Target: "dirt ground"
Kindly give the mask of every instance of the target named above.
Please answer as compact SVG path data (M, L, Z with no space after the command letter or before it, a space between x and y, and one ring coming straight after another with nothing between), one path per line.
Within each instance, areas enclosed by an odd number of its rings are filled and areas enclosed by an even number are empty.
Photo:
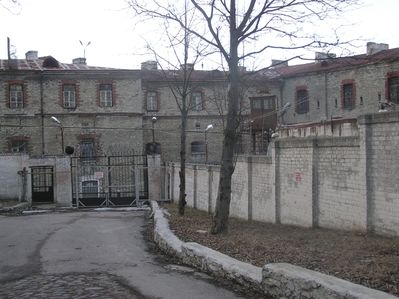
M230 218L229 223L229 232L224 235L213 235L208 232L211 224L211 216L205 212L187 208L184 217L177 216L177 210L175 204L164 204L163 207L167 209L171 215L169 219L171 228L179 238L185 241L193 241L224 253L239 260L250 263L261 267L268 263L284 262L293 264L317 271L399 296L399 238L392 238L362 233L337 231L325 229L306 229L292 226L269 224L258 222L251 222Z

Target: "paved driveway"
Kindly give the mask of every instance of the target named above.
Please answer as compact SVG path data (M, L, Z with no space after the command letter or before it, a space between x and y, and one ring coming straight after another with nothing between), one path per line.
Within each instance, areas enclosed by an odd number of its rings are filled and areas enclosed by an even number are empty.
M113 211L101 212L78 211L69 213L54 213L15 217L0 216L0 298L171 298L239 298L237 295L218 286L208 277L189 269L176 269L159 261L157 257L149 251L142 234L145 223L144 212L117 212Z

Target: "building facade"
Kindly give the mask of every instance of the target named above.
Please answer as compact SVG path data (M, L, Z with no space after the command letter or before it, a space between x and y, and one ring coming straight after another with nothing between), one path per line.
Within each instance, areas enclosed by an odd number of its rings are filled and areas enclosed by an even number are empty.
M181 105L182 70L168 71L157 68L157 62L144 62L140 70L127 70L93 67L87 66L84 58L75 59L72 64L61 63L51 56L41 57L34 50L26 53L26 59L16 60L0 60L0 152L24 152L34 155L61 155L67 146L73 147L76 155L86 157L124 153L143 153L160 152L164 161L178 161L180 151ZM305 64L288 66L287 63L277 61L267 70L256 72L248 72L242 69L242 95L240 101L240 123L238 127L240 137L236 152L256 154L266 152L272 133L278 128L283 136L334 135L356 135L357 126L356 119L359 115L394 109L399 102L399 49L388 49L388 45L368 43L367 54L337 58L332 55L318 53L314 62ZM227 72L195 70L193 65L186 65L190 75L186 96L188 108L186 137L186 157L189 162L216 163L220 161L224 126L227 109Z

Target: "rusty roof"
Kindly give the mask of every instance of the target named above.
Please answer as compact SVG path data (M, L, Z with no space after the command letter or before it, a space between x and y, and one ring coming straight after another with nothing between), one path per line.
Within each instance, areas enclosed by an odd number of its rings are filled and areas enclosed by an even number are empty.
M334 71L363 66L370 65L378 63L387 62L393 62L399 60L399 48L393 48L395 49L383 50L371 55L364 54L346 57L330 58L323 60L316 61L311 63L288 66L279 67L273 69L282 77L288 77L302 75L310 73L319 72Z
M45 57L41 57L37 59L32 60L20 59L4 60L0 60L0 71L14 70L25 71L62 71L91 70L118 70L113 68L90 66L83 64L70 64L58 62L57 60L50 56ZM46 67L45 61L51 60L57 63L51 67Z

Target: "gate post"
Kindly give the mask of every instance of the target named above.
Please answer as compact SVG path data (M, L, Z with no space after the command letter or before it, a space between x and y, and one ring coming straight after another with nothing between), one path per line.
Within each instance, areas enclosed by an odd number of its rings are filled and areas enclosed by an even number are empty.
M148 155L147 157L148 165L148 169L149 191L149 199L152 200L160 200L161 190L161 162L160 155Z
M138 165L135 164L134 166L134 170L135 176L134 174L135 182L135 191L136 205L137 207L141 207L140 194L140 174L139 170Z

